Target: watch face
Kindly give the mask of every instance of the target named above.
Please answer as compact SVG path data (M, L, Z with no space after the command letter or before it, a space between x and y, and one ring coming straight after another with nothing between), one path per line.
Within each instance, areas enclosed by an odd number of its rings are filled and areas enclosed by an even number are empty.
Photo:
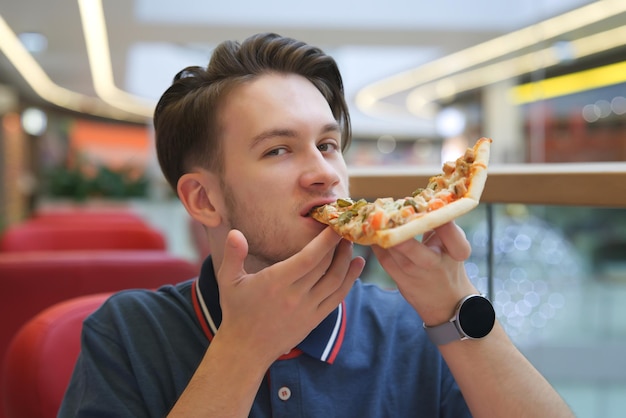
M465 300L461 306L458 315L458 323L463 332L470 338L481 338L487 336L492 329L495 322L495 312L491 303L485 298L481 296L475 295Z

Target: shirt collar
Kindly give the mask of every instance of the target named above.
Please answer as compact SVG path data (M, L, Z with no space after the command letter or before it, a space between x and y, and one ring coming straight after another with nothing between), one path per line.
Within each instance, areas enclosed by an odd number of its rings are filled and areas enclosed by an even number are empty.
M290 353L279 359L291 358L296 354L301 352L325 362L332 364L338 353L344 338L346 326L346 317L345 300L335 309ZM195 312L202 327L209 341L213 338L222 320L222 313L219 301L219 291L213 268L212 258L209 256L203 263L200 274L192 288L192 298Z

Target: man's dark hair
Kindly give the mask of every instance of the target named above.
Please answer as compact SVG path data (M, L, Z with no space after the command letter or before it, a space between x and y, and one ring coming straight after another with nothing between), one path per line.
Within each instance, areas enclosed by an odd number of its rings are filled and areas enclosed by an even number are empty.
M335 60L320 49L297 40L270 33L253 35L242 42L228 41L221 43L214 51L207 68L194 66L185 68L176 75L171 86L164 93L156 106L154 117L157 156L162 170L167 180L175 191L180 177L194 167L202 167L219 174L223 170L219 137L220 132L217 116L221 100L230 90L244 82L252 80L261 75L271 73L299 74L315 85L329 104L334 117L342 128L342 150L346 149L351 139L351 130L349 113L344 96L342 79Z

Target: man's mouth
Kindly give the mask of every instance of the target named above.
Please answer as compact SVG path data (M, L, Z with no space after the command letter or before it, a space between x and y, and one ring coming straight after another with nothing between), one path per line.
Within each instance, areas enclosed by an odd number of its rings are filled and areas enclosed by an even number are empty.
M325 199L313 203L313 204L307 207L307 208L301 215L305 217L310 217L312 213L315 209L330 203L335 202L336 199Z

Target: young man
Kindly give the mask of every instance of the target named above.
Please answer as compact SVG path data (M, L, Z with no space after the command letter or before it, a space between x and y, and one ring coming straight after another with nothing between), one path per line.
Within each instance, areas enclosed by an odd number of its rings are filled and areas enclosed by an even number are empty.
M487 309L476 314L483 327L481 338L461 340L457 331L451 341L443 328L429 329L437 345L430 341L423 325L431 327L448 324L460 301L478 293L465 273L463 263L471 251L463 232L452 222L428 234L427 244L414 239L389 249L373 248L376 257L398 286L399 291L385 291L357 280L365 261L352 255L352 245L307 215L312 208L349 195L347 170L342 154L350 140L350 123L340 75L334 61L317 48L273 34L260 34L238 44L230 41L217 47L207 69L194 67L183 70L160 100L155 112L157 150L163 172L191 216L206 227L211 252L198 279L155 291L126 291L114 296L84 323L82 351L59 416L64 417L130 416L135 417L302 417L523 417L569 417L572 413L553 389L513 346L499 325L489 321L490 309L478 295L478 303Z

